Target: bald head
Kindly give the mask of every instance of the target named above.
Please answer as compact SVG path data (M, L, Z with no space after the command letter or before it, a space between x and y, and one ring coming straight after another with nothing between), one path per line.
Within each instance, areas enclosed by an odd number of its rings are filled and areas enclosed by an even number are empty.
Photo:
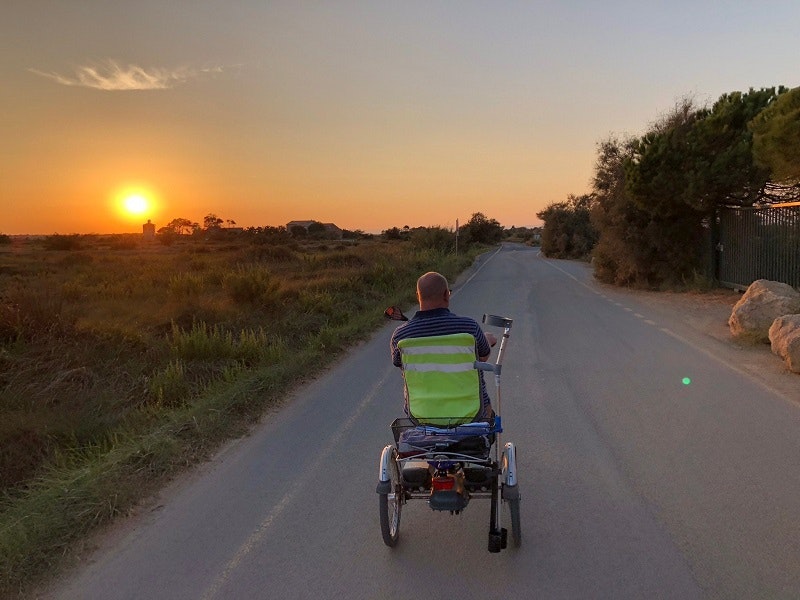
M445 277L436 272L428 272L421 276L417 282L417 295L421 310L427 310L435 308L449 307L449 297L450 295L448 283Z

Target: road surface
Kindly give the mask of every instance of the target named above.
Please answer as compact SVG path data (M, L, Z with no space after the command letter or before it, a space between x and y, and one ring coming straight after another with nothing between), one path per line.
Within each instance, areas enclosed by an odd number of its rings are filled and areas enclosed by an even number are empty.
M701 335L665 321L631 297L594 283L587 264L543 259L537 249L508 245L484 258L455 286L453 311L479 318L485 311L515 318L503 372L504 439L516 442L521 493L522 548L487 553L488 500L474 500L460 516L433 512L420 500L404 506L397 548L384 547L379 530L376 488L380 449L392 439L388 423L401 412L401 378L387 354L392 323L347 355L333 370L303 389L250 436L231 444L214 460L164 492L156 508L138 517L47 595L52 598L113 599L346 598L350 599L487 598L800 598L800 403L774 392L715 355Z

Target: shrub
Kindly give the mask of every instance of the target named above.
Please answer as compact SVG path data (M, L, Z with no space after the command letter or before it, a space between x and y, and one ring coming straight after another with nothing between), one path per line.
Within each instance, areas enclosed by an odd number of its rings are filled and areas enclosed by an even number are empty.
M204 288L204 279L202 275L191 273L178 273L170 277L168 284L168 291L171 296L177 300L193 299L199 296Z
M108 238L108 244L110 249L115 250L132 250L137 248L141 238L139 234L116 234L118 235L113 235Z
M242 253L242 258L247 261L260 262L289 262L296 259L295 252L287 245L280 245L263 244L252 246Z
M243 361L249 364L253 364L266 357L277 348L283 346L283 341L278 339L271 342L264 329L252 330L241 330L238 336L218 325L210 327L204 322L197 322L187 331L173 324L171 340L173 352L178 358L189 361L193 360L210 362L232 360Z
M55 251L71 251L80 249L82 245L78 234L66 235L55 234L50 236L45 237L43 241L43 245L46 250Z
M431 249L441 251L453 251L455 247L455 233L442 227L428 227L415 229L410 236L412 246L416 249Z
M251 304L269 308L275 305L279 296L279 285L264 268L240 266L235 271L225 276L223 285L231 299L238 304Z

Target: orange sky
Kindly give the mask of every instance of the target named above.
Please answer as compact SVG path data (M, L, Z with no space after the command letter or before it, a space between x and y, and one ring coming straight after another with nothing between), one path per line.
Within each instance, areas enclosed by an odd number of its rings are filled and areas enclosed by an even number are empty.
M675 2L656 9L629 2L594 4L579 2L476 4L455 2L386 4L370 2L302 7L293 2L239 2L234 8L218 2L63 3L43 1L12 2L0 24L3 117L0 123L0 233L21 234L137 232L147 218L160 226L178 216L199 222L210 212L243 226L280 225L294 219L317 219L351 229L378 231L395 226L452 225L479 211L507 226L537 225L536 213L549 204L589 191L597 143L612 134L638 134L685 94L707 103L725 92L774 85L797 86L796 43L793 26L800 18L796 2L730 3L724 24L718 17L718 3ZM136 216L119 209L121 190L136 189L150 197L150 210Z

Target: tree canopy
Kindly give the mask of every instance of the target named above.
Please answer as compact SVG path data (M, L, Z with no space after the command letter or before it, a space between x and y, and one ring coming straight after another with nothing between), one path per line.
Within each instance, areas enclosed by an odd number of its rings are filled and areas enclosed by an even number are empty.
M750 125L753 136L753 151L756 162L762 167L770 171L773 179L778 182L787 182L794 185L800 182L800 86L782 94L753 119Z
M642 137L623 140L610 139L600 144L593 182L594 205L591 220L600 235L593 256L596 276L601 280L619 284L652 287L682 284L708 275L713 241L712 228L719 205L749 206L787 196L772 181L778 173L785 178L796 172L785 168L789 164L798 165L795 156L800 137L784 138L782 133L796 123L800 110L797 97L786 100L785 87L724 94L709 108L695 106L692 100L684 99L652 126ZM762 147L760 158L756 160L758 144Z

